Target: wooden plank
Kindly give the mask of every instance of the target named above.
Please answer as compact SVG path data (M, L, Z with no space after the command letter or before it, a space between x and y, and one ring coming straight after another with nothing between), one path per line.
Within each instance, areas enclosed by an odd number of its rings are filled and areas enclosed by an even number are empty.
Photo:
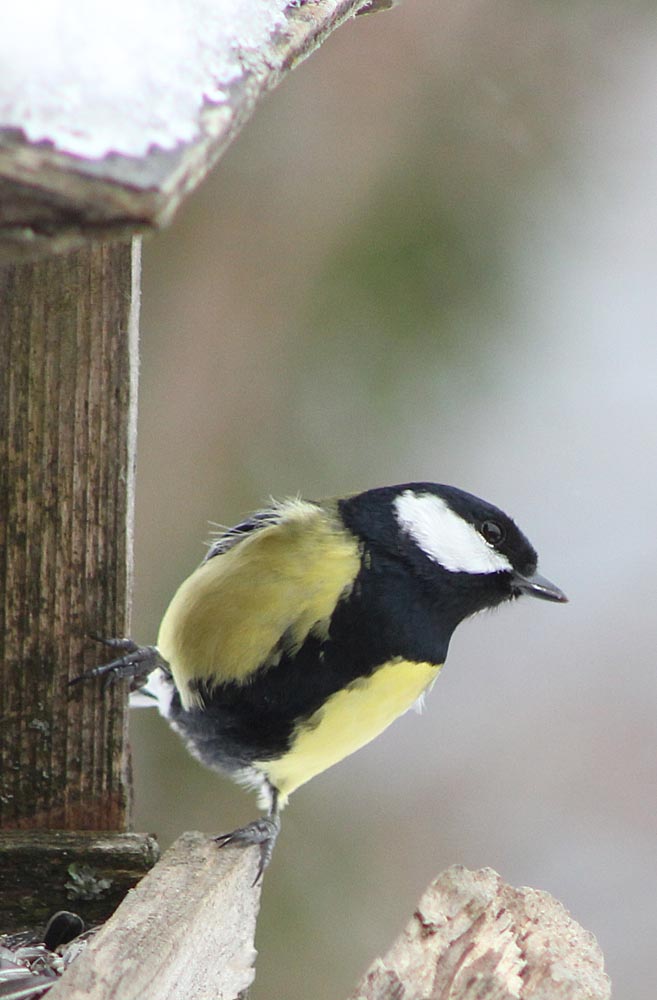
M99 653L86 634L91 631L112 635L128 633L131 589L136 406L139 245L121 244L90 246L79 252L33 264L13 265L0 270L0 627L0 826L5 829L125 830L128 824L130 800L126 738L127 709L124 685L118 685L101 698L94 684L68 688L67 681L98 661Z
M134 833L110 834L55 831L39 832L26 831L0 835L0 928L6 933L28 928L42 928L54 913L63 909L72 910L81 916L87 927L106 920L114 911L125 895L150 869L157 859L159 852L154 836Z
M243 45L234 53L241 69L231 83L222 88L225 98L211 102L200 97L195 120L189 123L196 136L167 150L154 145L143 157L111 152L99 158L88 158L44 142L28 143L17 128L0 128L0 259L13 260L72 248L89 239L112 239L161 226L169 221L185 196L200 183L251 115L259 100L302 60L314 51L333 30L358 11L364 0L310 0L304 4L287 8L285 29L272 32L267 42L254 49ZM148 95L135 94L135 101L149 100ZM208 8L200 5L201 17ZM243 17L250 16L246 5ZM144 44L153 43L150 35Z
M253 886L259 858L258 848L220 850L215 843L197 832L182 835L154 868L125 899L123 903L48 994L49 1000L237 1000L253 981L256 952L253 944L260 899L260 885Z

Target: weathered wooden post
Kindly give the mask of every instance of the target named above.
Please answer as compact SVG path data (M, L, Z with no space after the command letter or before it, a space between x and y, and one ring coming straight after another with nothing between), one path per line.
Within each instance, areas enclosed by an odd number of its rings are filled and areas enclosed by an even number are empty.
M77 908L88 921L105 918L156 858L154 840L126 833L130 826L130 791L125 692L118 685L102 699L94 691L69 689L68 680L84 669L92 654L87 632L122 633L129 629L136 420L137 331L139 296L139 239L115 244L99 244L39 261L6 266L0 270L0 426L0 522L2 534L0 583L0 924L3 929L38 925L76 898L74 871L84 869L97 883L92 899L82 886Z

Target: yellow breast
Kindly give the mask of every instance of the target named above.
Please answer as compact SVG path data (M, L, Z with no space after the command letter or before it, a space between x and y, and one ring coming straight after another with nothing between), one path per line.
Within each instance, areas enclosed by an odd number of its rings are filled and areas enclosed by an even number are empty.
M354 681L346 688L333 694L323 706L298 728L290 751L279 760L258 762L254 765L265 773L273 785L279 790L281 803L298 787L372 740L410 707L435 680L441 667L427 662L412 662L397 658L380 667L372 676Z

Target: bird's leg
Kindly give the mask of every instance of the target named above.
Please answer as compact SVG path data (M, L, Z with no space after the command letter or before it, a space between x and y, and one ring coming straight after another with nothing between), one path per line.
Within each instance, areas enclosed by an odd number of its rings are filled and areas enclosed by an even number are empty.
M130 639L126 638L106 638L93 634L90 637L115 651L119 651L124 654L110 662L90 669L70 681L69 685L100 677L104 678L106 683L111 683L116 680L126 678L130 680L130 691L139 690L146 682L148 675L158 666L167 669L168 665L161 656L156 646L140 646Z
M253 886L258 883L270 861L280 828L280 812L278 790L269 785L271 794L271 805L267 815L229 833L213 838L219 847L233 846L244 847L255 845L260 845L260 860Z

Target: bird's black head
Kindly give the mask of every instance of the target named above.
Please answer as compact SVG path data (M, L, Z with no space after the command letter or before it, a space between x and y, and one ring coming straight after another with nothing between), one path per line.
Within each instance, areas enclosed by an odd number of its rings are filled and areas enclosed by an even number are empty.
M563 602L567 599L558 588L537 574L537 553L510 517L496 507L468 493L450 486L421 482L374 489L340 500L339 511L345 525L362 540L374 567L379 556L403 562L412 572L423 592L433 593L448 613L452 627L471 614L525 593L550 600Z

